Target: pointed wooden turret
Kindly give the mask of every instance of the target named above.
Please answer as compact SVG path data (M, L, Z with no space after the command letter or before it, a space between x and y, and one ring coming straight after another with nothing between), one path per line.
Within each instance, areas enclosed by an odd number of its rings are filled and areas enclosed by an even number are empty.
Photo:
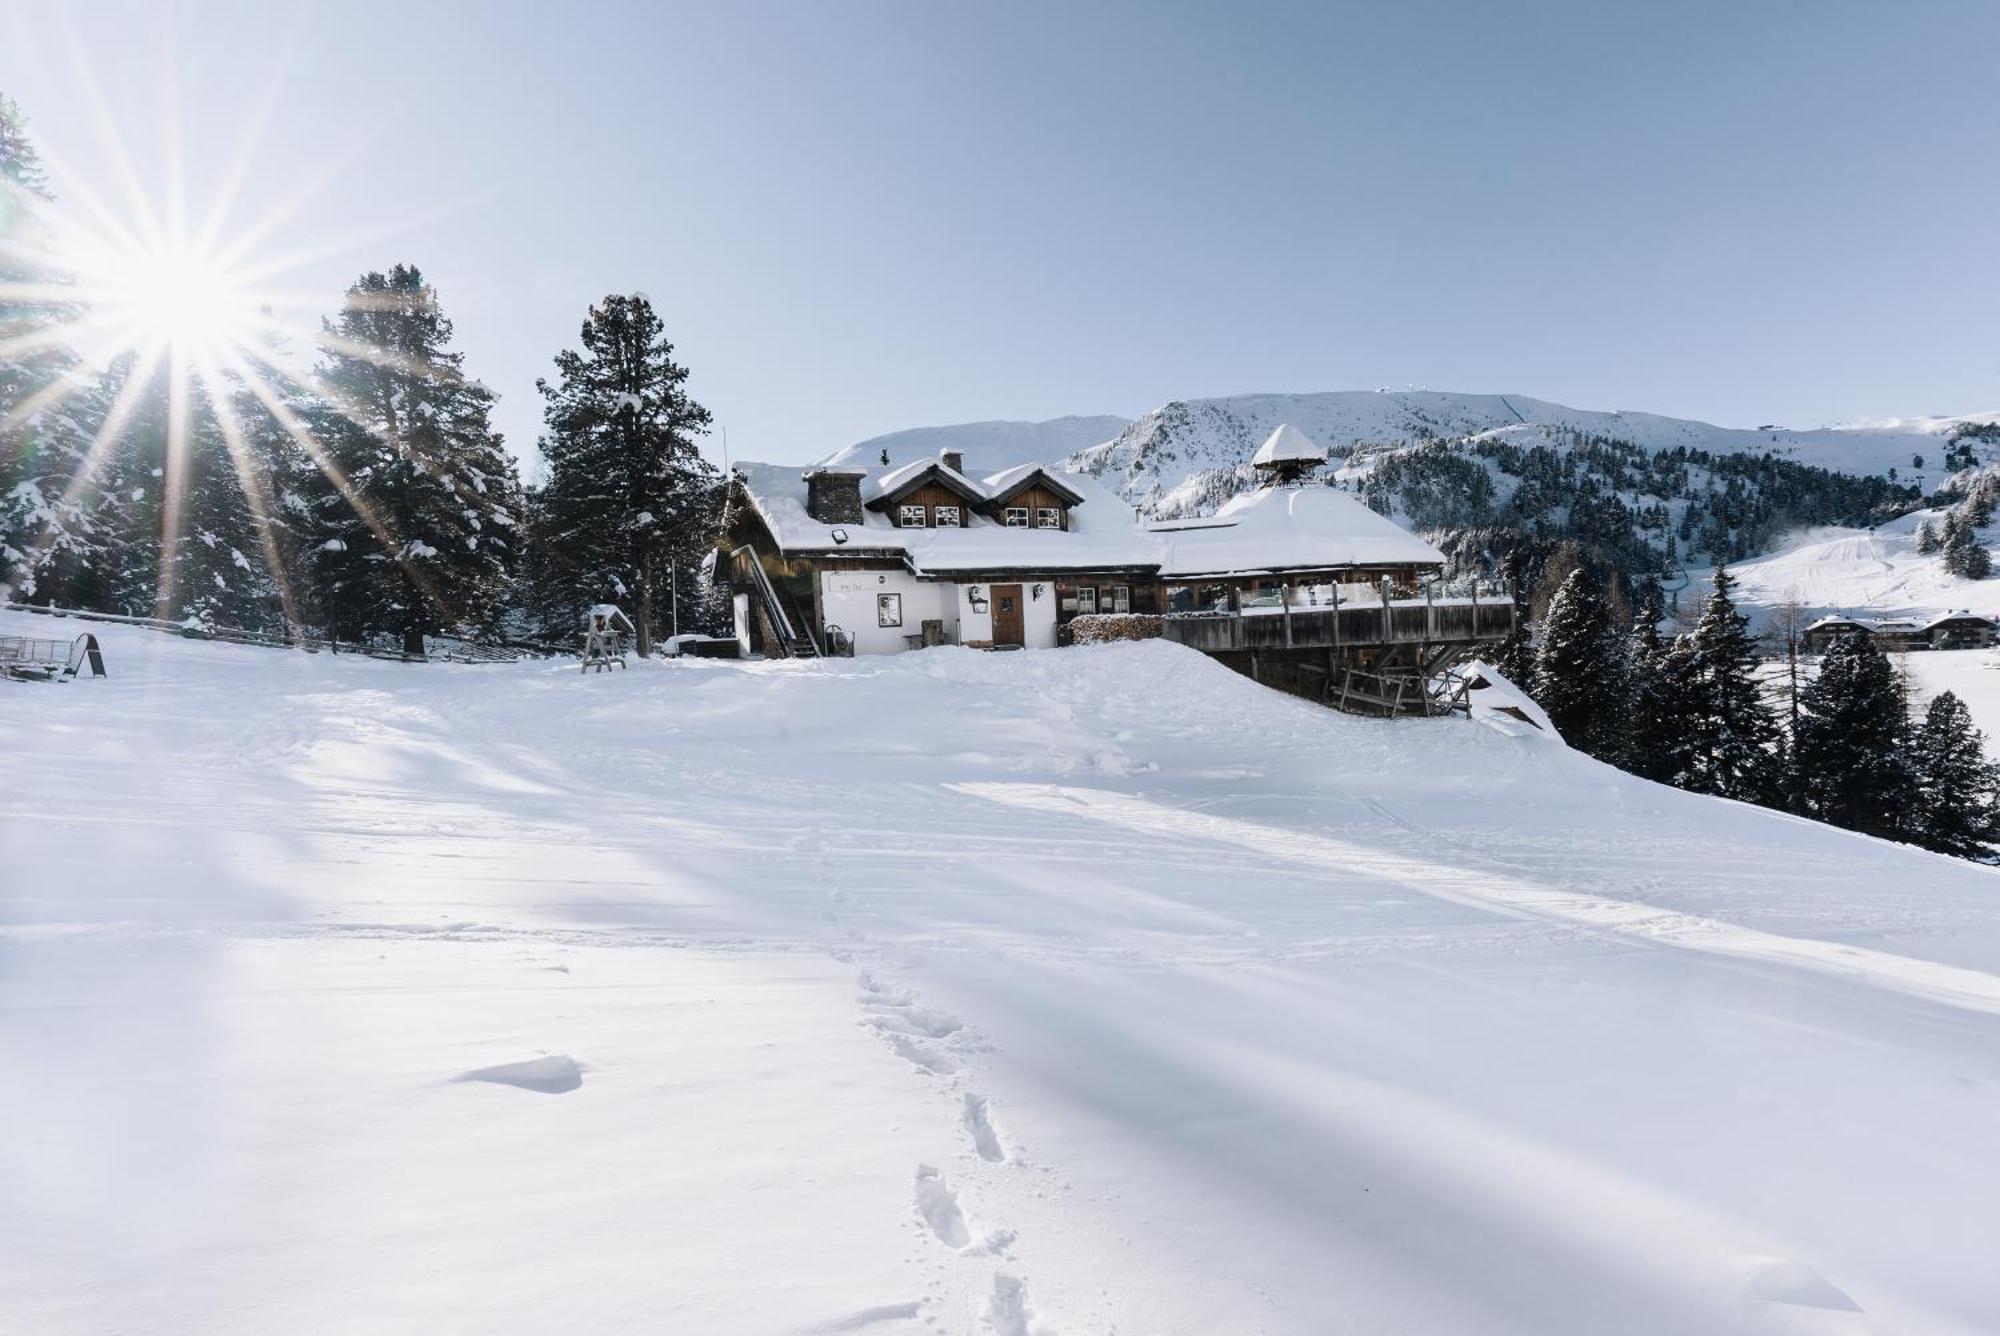
M1280 484L1298 481L1326 462L1327 454L1296 428L1288 424L1280 424L1252 456L1252 465L1264 475L1268 484Z

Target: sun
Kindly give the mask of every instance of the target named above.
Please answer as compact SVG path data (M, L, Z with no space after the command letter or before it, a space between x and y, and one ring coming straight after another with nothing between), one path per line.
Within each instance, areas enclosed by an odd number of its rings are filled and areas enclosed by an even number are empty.
M181 353L212 355L245 342L262 322L256 301L243 278L209 251L170 242L158 245L111 252L92 257L86 271L93 320L117 333L120 344L162 345Z

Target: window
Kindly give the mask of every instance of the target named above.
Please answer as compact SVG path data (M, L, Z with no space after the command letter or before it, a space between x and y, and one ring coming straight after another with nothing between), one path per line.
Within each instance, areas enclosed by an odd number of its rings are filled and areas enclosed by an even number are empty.
M1039 508L1037 515L1037 527L1041 529L1063 529L1062 512L1060 508L1049 507Z
M1076 601L1078 613L1086 615L1096 613L1098 609L1097 589L1093 587L1080 587L1077 591Z
M899 628L902 624L901 597L900 593L877 593L878 626L884 628Z
M1005 527L1028 527L1029 519L1029 510L1025 507L1007 507L1004 513Z
M926 527L926 508L920 504L904 504L899 509L899 527Z
M1117 614L1124 614L1130 612L1130 586L1115 586L1110 588L1110 611Z
M961 512L958 506L939 505L934 508L934 522L937 527L959 527Z

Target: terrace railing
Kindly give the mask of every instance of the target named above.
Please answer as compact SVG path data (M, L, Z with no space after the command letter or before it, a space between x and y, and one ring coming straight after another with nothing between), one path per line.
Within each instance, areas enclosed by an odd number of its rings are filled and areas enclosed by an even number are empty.
M1254 607L1245 610L1168 614L1163 619L1163 637L1210 653L1254 649L1323 648L1502 641L1514 632L1515 606L1511 593L1490 587L1442 593L1428 589L1424 597L1383 597L1308 607L1286 605Z

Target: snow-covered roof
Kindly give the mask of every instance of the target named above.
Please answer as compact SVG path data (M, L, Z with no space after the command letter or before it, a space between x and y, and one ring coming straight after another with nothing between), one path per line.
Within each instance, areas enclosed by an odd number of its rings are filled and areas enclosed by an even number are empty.
M898 553L919 573L1008 569L1097 569L1155 565L1159 558L1159 542L1138 524L1130 507L1090 477L1048 469L1049 478L1079 498L1064 530L1010 528L986 516L968 512L963 528L900 528L884 513L866 509L860 522L829 524L813 519L806 509L806 475L796 466L741 463L735 465L750 501L782 550L789 552ZM863 485L863 495L887 495L939 461L926 459L891 470ZM957 475L976 496L989 496L988 486Z
M1023 463L987 476L980 481L988 499L997 502L1035 482L1043 482L1059 494L1067 493L1073 504L1081 504L1083 499L1067 481L1069 475L1059 476L1041 464Z
M863 501L872 501L885 497L891 497L909 488L934 471L938 478L973 499L982 499L987 495L980 484L937 457L917 460L889 470L864 482L862 488Z
M1327 458L1327 450L1315 444L1302 432L1288 423L1282 423L1270 434L1253 455L1251 462L1253 466L1262 467L1293 462L1324 463Z
M1330 569L1357 566L1441 565L1446 558L1438 549L1344 493L1326 486L1267 488L1235 496L1210 519L1155 524L1151 530L1163 539L1162 576L1243 574L1292 569Z
M1962 609L1940 613L1923 624L1923 629L1927 630L1950 622L1969 620L1993 624L1995 619Z
M795 466L743 463L736 466L752 503L782 550L789 552L896 553L919 573L1016 569L1094 569L1159 566L1162 576L1216 576L1281 571L1443 564L1443 553L1343 492L1324 486L1268 488L1234 497L1209 518L1140 525L1130 507L1091 476L1032 465L1017 466L977 481L953 475L978 497L1001 496L1038 472L1075 498L1066 529L1012 528L985 514L967 512L963 528L900 528L883 512L866 508L859 522L826 524L806 512L807 475ZM863 482L863 496L892 496L939 462L922 459Z

